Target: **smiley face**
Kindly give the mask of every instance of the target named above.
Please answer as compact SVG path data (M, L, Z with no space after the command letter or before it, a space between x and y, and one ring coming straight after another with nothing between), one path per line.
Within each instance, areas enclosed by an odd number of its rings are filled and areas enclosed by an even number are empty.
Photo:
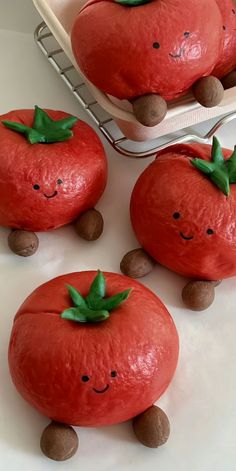
M189 241L193 239L194 239L194 235L190 235L183 233L180 229L179 233L180 237L185 240ZM172 216L173 218L173 219L177 220L181 219L181 214L178 212L174 212ZM214 234L214 230L210 228L207 228L206 233L207 235L211 235Z
M92 389L95 393L99 394L103 394L103 393L107 392L111 385L107 383L103 388L98 388L92 387ZM83 375L81 378L82 382L87 383L90 381L90 377L87 375ZM117 373L114 369L112 372L111 370L110 376L113 378L117 376Z
M49 199L53 198L58 195L58 190L54 190L51 194L44 193L44 192L42 193L45 198ZM36 183L36 184L33 185L33 189L36 191L39 191L41 189L40 185ZM63 181L59 178L56 183L58 185L62 185L63 183Z
M185 49L184 45L182 44L179 48L179 50L177 47L177 50L173 52L169 52L169 56L173 59L178 59L182 57L184 55ZM190 33L189 31L185 31L183 34L183 36L181 39L181 43L183 43L183 38L186 39L187 39L190 37ZM155 49L160 49L161 45L159 42L154 42L152 46Z
M181 58L181 64L183 64L187 61L197 57L199 53L198 47L195 43L196 39L196 30L193 35L190 31L181 31L176 30L174 37L170 32L166 30L164 36L162 28L161 30L160 28L158 41L154 41L151 47L157 51L156 56L160 61L166 64L166 67L170 67L171 71L173 66ZM183 22L180 27L180 28L184 26ZM166 34L169 37L166 40Z

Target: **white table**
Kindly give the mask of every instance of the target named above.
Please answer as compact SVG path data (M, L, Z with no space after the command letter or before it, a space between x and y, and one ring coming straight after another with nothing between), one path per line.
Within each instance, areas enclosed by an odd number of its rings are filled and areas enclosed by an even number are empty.
M79 429L80 447L75 457L69 461L59 464L46 459L41 453L39 447L40 434L48 421L22 400L11 383L7 362L7 348L14 314L22 301L39 284L62 273L100 267L104 270L119 271L119 263L123 254L137 245L130 226L128 209L131 190L138 176L147 164L147 160L135 161L119 156L104 141L109 161L109 180L106 192L97 207L102 211L105 221L105 231L101 239L93 243L88 243L79 239L71 226L47 233L39 233L40 246L37 255L27 259L17 257L8 250L7 241L8 230L0 228L0 264L1 272L0 295L1 299L0 332L0 471L17 471L49 471L57 469L109 471L157 471L236 471L236 451L235 440L236 418L235 393L236 388L235 295L235 279L226 280L218 287L215 302L205 313L193 313L184 309L181 300L181 289L187 281L159 266L142 281L162 298L173 316L180 334L181 350L179 364L174 380L168 390L158 402L170 418L172 430L169 442L158 450L150 450L138 444L132 434L130 423L97 429ZM0 49L1 66L0 81L1 98L0 113L16 108L32 107L36 102L39 106L66 110L89 122L88 118L60 79L34 44L32 33L39 19L29 0L0 0L0 29ZM234 121L217 134L224 146L233 147L236 136L236 122ZM209 127L209 123L202 125L202 129ZM11 7L13 12L11 23Z

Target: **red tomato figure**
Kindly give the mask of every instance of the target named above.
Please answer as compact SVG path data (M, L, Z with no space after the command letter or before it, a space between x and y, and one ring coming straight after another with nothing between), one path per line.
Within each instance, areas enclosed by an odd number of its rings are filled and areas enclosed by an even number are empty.
M236 182L236 150L232 151L223 148L223 155L218 140L214 138L213 147L206 145L179 145L170 147L158 153L156 160L149 165L139 178L134 187L131 199L130 211L133 228L138 240L145 251L155 260L177 273L198 280L217 280L236 275L236 187L232 183Z
M221 25L221 17L214 0L177 0L171 3L172 9L168 8L168 1L155 0L138 6L124 5L114 1L92 1L83 7L76 20L72 32L72 43L74 52L81 69L94 84L105 92L121 99L130 99L149 93L158 93L164 98L168 100L176 98L189 88L199 78L210 73L218 57L221 44L219 29ZM96 24L96 31L91 25ZM209 24L203 20L207 17Z
M236 68L236 5L234 0L216 0L217 3L222 15L223 23L223 51L220 55L218 62L213 72L214 75L218 77L223 77ZM236 86L236 78L234 84Z
M163 394L170 382L176 367L178 355L178 336L173 320L160 300L149 289L129 278L113 273L97 273L90 271L60 276L40 286L28 297L16 314L9 347L9 364L13 381L20 394L42 414L58 422L83 426L97 426L118 423L132 418L145 411ZM75 307L71 307L72 303L68 293L68 288ZM114 310L109 317L110 309Z
M0 138L1 142L0 155L1 164L0 171L0 225L27 231L44 231L56 228L69 223L76 219L81 214L94 207L104 191L107 177L107 163L102 144L93 130L85 123L63 112L50 110L45 112L36 106L36 110L16 110L1 116L0 129Z
M73 52L82 71L91 82L106 93L121 99L132 100L136 117L143 124L147 126L155 125L162 120L166 112L166 104L164 100L173 100L188 92L194 83L194 93L199 102L205 106L214 106L221 101L223 94L223 88L220 82L214 76L204 82L203 78L210 75L222 52L223 36L223 26L221 13L215 0L136 0L90 0L81 10L74 23L71 36Z

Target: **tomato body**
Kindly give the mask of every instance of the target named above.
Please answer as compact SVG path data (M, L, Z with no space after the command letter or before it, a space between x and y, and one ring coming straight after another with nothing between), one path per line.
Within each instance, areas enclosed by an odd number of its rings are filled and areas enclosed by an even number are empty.
M152 257L163 265L180 274L190 278L216 280L236 275L236 185L230 185L230 195L226 196L203 174L191 164L191 158L198 158L210 160L210 146L204 145L180 145L167 148L161 152L155 161L142 173L137 182L132 193L130 210L132 224L136 235L141 245ZM233 151L223 150L226 159Z
M95 85L106 93L121 99L130 99L150 93L157 93L167 100L171 100L180 96L188 91L195 81L204 76L210 75L222 51L223 32L222 25L222 17L215 0L154 0L142 5L136 6L121 5L113 1L105 0L92 0L83 7L76 19L71 34L72 46L75 57L84 75Z
M43 231L56 228L72 221L81 213L93 207L101 196L105 188L107 177L107 166L106 157L101 142L93 130L85 123L78 120L73 129L73 137L66 141L49 144L30 144L24 136L7 128L0 122L0 138L1 142L0 151L0 225L20 229L36 231ZM31 127L33 122L34 110L18 110L2 115L0 121L7 120L24 124ZM70 116L64 112L48 110L48 114L52 119L57 120Z
M236 68L236 6L234 0L216 0L217 3L222 15L223 31L223 50L219 57L219 59L215 68L212 74L218 77L222 77Z
M42 414L54 420L69 424L85 426L94 426L117 423L132 418L146 409L164 392L171 380L176 367L178 355L178 335L172 319L162 302L147 288L135 281L121 275L105 273L107 285L107 297L128 288L132 288L129 298L112 312L108 320L93 324L82 324L61 318L60 313L71 305L66 286L69 283L79 290L84 297L87 293L96 273L90 271L70 274L53 279L36 289L26 300L17 313L12 332L9 349L9 364L13 381L20 394Z

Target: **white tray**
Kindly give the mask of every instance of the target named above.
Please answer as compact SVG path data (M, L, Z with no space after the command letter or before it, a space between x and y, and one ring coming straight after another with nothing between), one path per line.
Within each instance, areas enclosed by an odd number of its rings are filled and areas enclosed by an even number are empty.
M180 99L177 104L169 106L166 117L162 123L152 128L148 128L140 125L134 116L131 109L131 105L125 100L121 101L108 96L86 80L86 82L92 94L96 100L113 118L123 133L127 138L132 140L143 141L160 137L199 123L206 120L227 114L236 110L236 87L230 89L225 91L223 100L219 107L212 108L203 108L190 96ZM70 42L70 33L74 18L82 6L86 2L83 0L33 0L35 6L58 42L74 66L78 69L78 66L73 55Z

